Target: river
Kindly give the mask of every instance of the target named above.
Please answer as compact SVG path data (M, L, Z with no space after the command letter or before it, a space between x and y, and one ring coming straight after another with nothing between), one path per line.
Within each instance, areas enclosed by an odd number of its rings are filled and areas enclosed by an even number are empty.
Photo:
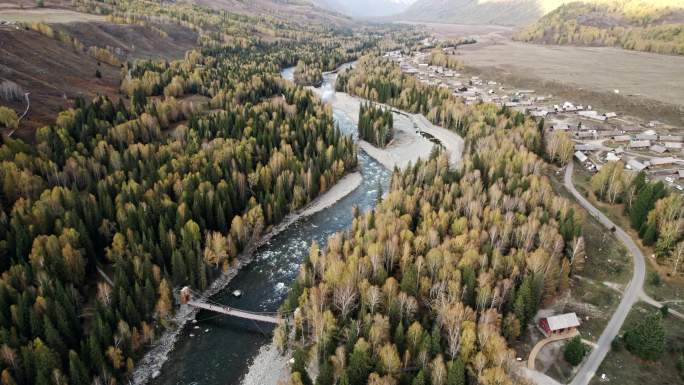
M242 309L257 311L275 311L287 296L289 286L296 277L300 263L307 252L313 240L323 246L330 235L348 227L352 220L352 209L356 204L363 212L374 207L379 185L387 192L390 174L383 166L359 149L358 161L363 180L360 186L351 193L328 208L300 219L275 236L266 244L257 250L253 261L243 268L222 291L211 299L215 302ZM251 363L264 345L269 344L272 338L270 326L201 311L196 315L196 322L188 322L158 377L150 382L154 385L224 385L241 384ZM342 112L334 109L334 117L342 132L357 138L357 127L349 117ZM323 96L334 92L335 74L325 74L322 86ZM292 79L293 67L281 71L284 78ZM239 288L243 293L242 297L236 298L230 294Z

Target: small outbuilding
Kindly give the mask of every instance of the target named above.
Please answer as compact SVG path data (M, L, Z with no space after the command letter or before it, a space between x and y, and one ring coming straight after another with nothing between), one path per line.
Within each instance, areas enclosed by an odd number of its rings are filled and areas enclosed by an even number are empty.
M677 161L675 158L671 157L659 157L655 158L651 158L649 162L651 166L667 166L672 164L676 162Z
M667 150L668 149L664 146L660 145L652 145L649 150L656 153L661 154L665 153Z
M626 167L629 169L639 172L644 170L648 167L644 164L633 158L629 160L628 161Z
M634 140L629 143L629 147L632 148L647 148L651 146L651 141L649 140Z
M661 141L668 142L684 142L684 136L680 135L660 135L659 137Z
M594 143L588 143L584 144L582 143L578 143L580 144L575 144L574 149L578 151L595 151L600 149L601 145Z
M657 140L659 135L655 134L644 133L636 135L636 140L643 141L647 141L645 140L652 141Z

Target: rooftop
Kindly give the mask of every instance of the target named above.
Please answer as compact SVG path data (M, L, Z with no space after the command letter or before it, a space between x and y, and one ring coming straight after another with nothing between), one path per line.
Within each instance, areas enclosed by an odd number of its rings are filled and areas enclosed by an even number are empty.
M547 320L548 324L551 331L564 329L574 327L578 327L580 324L579 320L574 312L548 317Z

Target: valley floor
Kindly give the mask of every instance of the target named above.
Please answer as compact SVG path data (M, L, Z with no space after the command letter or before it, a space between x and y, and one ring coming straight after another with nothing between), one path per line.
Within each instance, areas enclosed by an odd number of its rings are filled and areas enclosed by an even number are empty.
M593 106L649 120L656 120L678 126L684 126L684 56L664 55L633 51L607 47L586 47L530 44L511 41L513 29L506 27L471 25L429 24L425 26L438 37L446 39L474 38L478 43L458 46L457 57L465 66L464 75L471 76L476 75L514 87L535 89L538 95L552 94L576 103Z
M579 87L606 92L612 92L617 89L621 94L638 95L666 103L682 104L684 99L684 86L682 70L684 66L684 57L680 56L654 54L604 47L547 46L514 42L505 39L496 44L474 45L463 46L459 51L459 58L469 65L478 67L495 66L514 72L525 73L532 73L543 80L574 84Z

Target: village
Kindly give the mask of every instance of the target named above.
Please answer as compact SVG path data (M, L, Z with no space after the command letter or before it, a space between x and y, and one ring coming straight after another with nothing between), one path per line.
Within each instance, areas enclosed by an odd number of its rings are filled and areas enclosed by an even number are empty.
M532 89L520 89L476 76L467 76L460 70L430 65L430 51L415 51L405 55L398 51L391 51L384 55L399 63L403 73L414 76L424 84L446 88L450 90L467 104L490 103L511 108L545 121L546 132L564 131L570 134L575 144L574 156L589 172L597 172L608 161L622 161L627 170L647 173L648 180L660 180L674 190L684 191L684 132L681 127L675 127L656 121L645 121L633 116L620 115L611 111L598 111L591 106L580 102L564 100L549 94L543 94ZM441 48L445 54L454 54L456 47ZM429 47L434 43L426 40L422 45ZM614 93L619 94L621 90L615 89Z

